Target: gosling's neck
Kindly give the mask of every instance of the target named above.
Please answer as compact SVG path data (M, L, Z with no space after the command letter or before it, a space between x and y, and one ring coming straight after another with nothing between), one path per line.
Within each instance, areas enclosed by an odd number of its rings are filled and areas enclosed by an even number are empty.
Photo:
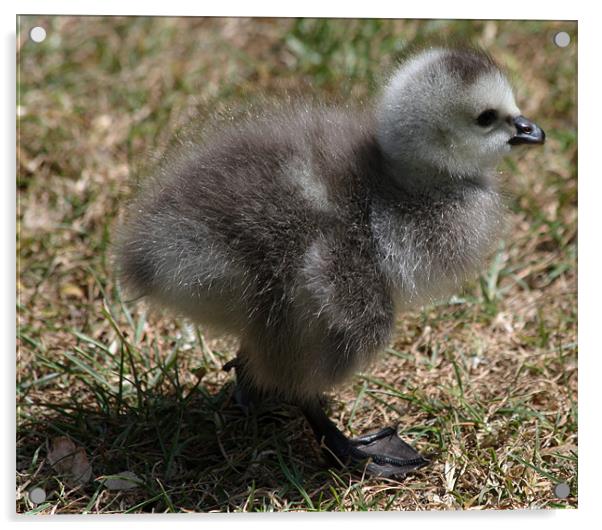
M468 187L472 188L477 187L487 191L495 193L498 189L495 166L491 165L484 165L480 167L459 167L452 165L443 168L427 161L411 158L394 157L389 154L381 147L385 170L387 179L406 194L437 199L454 192L458 192Z

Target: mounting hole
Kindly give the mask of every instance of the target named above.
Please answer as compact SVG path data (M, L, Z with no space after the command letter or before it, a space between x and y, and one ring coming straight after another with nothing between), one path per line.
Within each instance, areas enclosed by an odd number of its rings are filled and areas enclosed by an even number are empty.
M554 35L554 42L557 46L562 48L566 47L570 44L571 40L570 36L567 32L563 31L559 32Z
M37 505L43 503L46 499L46 493L42 488L38 487L33 487L29 492L29 498L32 503Z
M568 484L564 483L559 483L555 486L554 491L554 493L556 497L560 499L564 499L568 497L570 494L570 488Z
M36 43L40 43L44 41L46 37L46 31L43 27L39 26L36 26L31 29L29 33L30 39Z

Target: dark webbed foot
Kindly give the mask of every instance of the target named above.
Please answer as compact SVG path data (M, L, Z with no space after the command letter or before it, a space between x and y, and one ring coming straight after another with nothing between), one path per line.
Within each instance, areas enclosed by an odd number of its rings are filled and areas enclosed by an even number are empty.
M401 439L394 428L388 427L380 431L349 440L353 448L351 453L352 459L360 462L371 459L366 468L369 473L376 476L390 477L395 476L402 476L427 464L428 460L421 455L412 447Z
M369 475L400 478L410 472L426 465L429 461L398 436L396 429L388 427L377 432L350 439L345 436L325 414L319 399L301 407L326 455L335 466L361 466ZM245 362L240 356L224 365L224 370L228 371L235 368L237 383L233 396L237 404L247 413L252 410L266 398L254 390L245 373Z
M304 413L314 432L330 460L339 465L364 465L367 473L374 476L393 477L400 477L427 464L428 460L423 457L409 445L399 438L395 429L389 427L375 433L368 434L354 439L347 438L328 418L317 403L304 408Z

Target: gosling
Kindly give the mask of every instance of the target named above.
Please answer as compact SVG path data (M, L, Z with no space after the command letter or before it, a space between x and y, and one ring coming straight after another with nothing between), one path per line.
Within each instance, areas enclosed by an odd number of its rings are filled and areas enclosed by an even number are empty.
M330 459L345 465L362 463L371 475L400 477L428 462L390 428L349 440L322 411L321 396L360 369L365 369L391 339L396 314L448 297L482 267L503 226L504 209L496 180L496 164L518 144L544 144L545 133L520 113L507 78L491 57L478 49L427 49L407 59L395 71L370 109L291 102L222 126L212 125L204 141L166 156L153 176L146 180L121 230L117 247L117 263L122 283L133 293L169 307L199 323L240 338L238 357L226 367L235 366L240 400L279 399L298 404Z

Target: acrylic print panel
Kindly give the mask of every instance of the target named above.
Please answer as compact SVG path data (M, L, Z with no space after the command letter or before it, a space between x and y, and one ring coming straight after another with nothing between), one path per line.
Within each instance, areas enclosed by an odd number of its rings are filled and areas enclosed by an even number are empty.
M577 23L561 21L392 20L24 16L18 18L18 308L17 511L21 513L95 513L408 510L563 508L577 506L576 197L576 99ZM222 312L237 318L219 320L228 329L262 327L267 348L280 336L278 355L262 372L269 388L271 372L284 373L305 354L313 379L295 374L277 383L286 390L315 387L345 364L353 336L364 350L380 328L363 317L389 296L389 282L380 291L366 288L366 277L380 279L385 262L375 246L348 243L374 241L373 224L386 204L401 211L433 197L433 189L421 187L424 196L407 191L407 171L380 203L375 198L393 172L359 161L382 162L388 153L371 127L370 110L396 66L427 47L473 42L495 58L512 84L520 113L545 130L545 145L513 147L494 172L508 207L506 227L475 274L451 293L398 314L375 360L324 395L327 414L347 438L395 425L400 437L429 461L402 477L371 476L370 460L339 468L328 461L295 400L253 396L245 411L233 372L222 369L239 352L236 336L219 334L204 324ZM193 305L186 297L192 288L179 275L190 266L195 292L211 298L210 311L197 321L155 303L161 296L137 299L120 283L114 255L125 221L146 208L172 212L135 241L143 249L173 233L173 247L193 261L169 260L166 242L160 262L136 270L150 289L162 275L168 306L187 306L188 316L208 302L201 295ZM531 135L508 109L464 122L453 113L447 122L431 110L463 99L484 63L481 55L468 70L461 56L453 78L463 80L445 102L435 99L414 131L438 122L441 136L415 144L429 153L447 149L445 162L476 155L461 138L485 138L491 129ZM315 264L326 295L322 311L345 305L349 319L338 323L339 343L317 312L293 312L300 300L286 296L289 275L306 291L314 284L302 282L303 263ZM424 233L431 220L418 208L420 224L409 213L396 219L418 230L416 271L430 270L428 258L460 244L452 234ZM208 248L224 259L220 291L211 291L203 281ZM478 174L422 171L418 163L415 174L450 177L444 186L485 187ZM157 173L168 175L161 200L130 203ZM358 200L368 213L340 223L346 190L366 189ZM236 290L244 280L250 290L261 284L257 314L244 315L250 299ZM324 363L300 336L334 345ZM324 246L305 247L305 262L292 259L312 232L321 234ZM331 115L306 103L307 122L296 114L300 99L337 107ZM173 187L170 178L191 168L187 187ZM383 170L379 183L352 188L366 175L373 177L377 167ZM188 226L197 232L188 249L177 246ZM222 207L223 223L205 224L209 210ZM207 195L224 186L212 203L190 182L200 182ZM262 118L264 107L281 109L272 123ZM242 212L260 222L236 225L236 215ZM415 112L421 89L398 119ZM310 230L285 212L314 219ZM458 145L440 140L463 130ZM287 147L276 165L273 154L281 144ZM246 352L252 381L255 357ZM409 259L401 237L399 260ZM233 259L247 241L245 259ZM298 154L295 169L284 153ZM330 168L326 182L315 168ZM295 127L280 125L283 112ZM442 261L454 267L453 251ZM265 248L278 249L270 262ZM342 178L340 167L355 167ZM190 211L204 221L193 224ZM477 211L486 221L492 212Z

